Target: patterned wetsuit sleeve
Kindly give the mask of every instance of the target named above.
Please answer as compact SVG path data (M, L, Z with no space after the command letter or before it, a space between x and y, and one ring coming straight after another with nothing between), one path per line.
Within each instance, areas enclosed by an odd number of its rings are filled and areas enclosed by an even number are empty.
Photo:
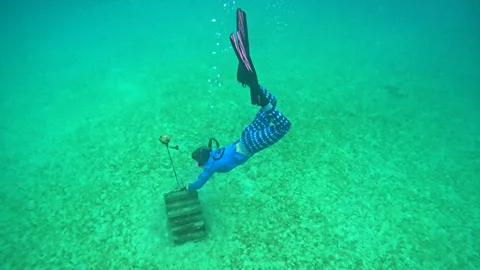
M208 170L204 170L199 176L197 180L193 183L188 185L188 190L196 190L201 188L209 179L213 174L214 173Z

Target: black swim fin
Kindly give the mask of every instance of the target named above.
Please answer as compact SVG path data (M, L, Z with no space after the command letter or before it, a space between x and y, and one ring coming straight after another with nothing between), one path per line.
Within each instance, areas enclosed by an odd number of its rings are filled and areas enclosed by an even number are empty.
M257 76L250 54L250 50L249 43L247 22L246 13L239 8L237 9L236 28L237 26L236 36L232 33L230 36L230 40L233 48L239 61L237 72L237 81L241 83L243 87L248 85L250 89L251 95L251 103L254 105L261 105L260 98L263 92L261 91Z

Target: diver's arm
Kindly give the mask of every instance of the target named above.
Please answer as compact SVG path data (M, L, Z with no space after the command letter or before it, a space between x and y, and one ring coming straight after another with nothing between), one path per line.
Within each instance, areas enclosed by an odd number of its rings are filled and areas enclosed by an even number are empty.
M187 189L190 190L196 190L201 188L209 179L213 174L213 172L208 170L204 170L199 176L197 180L195 182L188 185L187 184Z

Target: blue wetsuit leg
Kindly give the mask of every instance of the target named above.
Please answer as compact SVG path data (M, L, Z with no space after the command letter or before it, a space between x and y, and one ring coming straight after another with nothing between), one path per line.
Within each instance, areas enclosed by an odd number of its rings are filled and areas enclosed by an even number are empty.
M258 152L274 144L286 135L290 128L291 124L289 120L275 108L273 108L266 112L260 110L252 124L249 125L242 133L241 139L242 143L249 152L253 154ZM273 106L272 100L276 104L276 98L262 87L262 89ZM274 125L270 125L271 122Z
M251 124L246 127L243 131L242 136L243 137L245 133L250 133L256 131L261 130L267 127L270 123L270 121L265 113L261 108L257 113L255 118ZM263 92L269 101L270 104L275 107L277 102L276 97L265 88L262 86L260 86Z

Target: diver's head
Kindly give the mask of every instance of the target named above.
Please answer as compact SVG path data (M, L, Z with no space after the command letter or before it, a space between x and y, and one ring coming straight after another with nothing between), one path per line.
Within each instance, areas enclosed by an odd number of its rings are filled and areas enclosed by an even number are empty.
M192 158L197 162L197 166L202 167L207 163L210 157L210 153L212 149L208 147L203 146L196 149L192 154Z
M215 142L217 149L220 146L218 141L214 138L210 138L207 146L200 147L195 150L192 154L192 158L197 161L197 166L199 167L203 167L208 161L210 157L210 153L212 150L212 142Z

